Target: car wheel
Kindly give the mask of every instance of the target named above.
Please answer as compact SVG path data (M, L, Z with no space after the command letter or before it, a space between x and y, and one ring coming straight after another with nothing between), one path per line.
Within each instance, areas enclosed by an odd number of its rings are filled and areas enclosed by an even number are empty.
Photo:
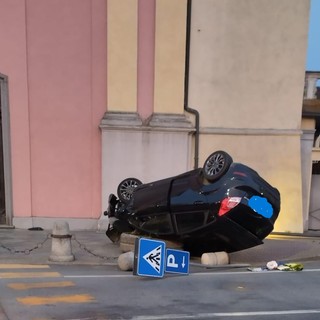
M217 151L213 153L206 159L206 160L203 167L203 174L205 178L206 179L210 182L212 182L218 179L223 175L224 175L229 168L233 161L232 157L227 153L223 151Z
M134 192L135 188L142 184L143 183L139 180L135 178L128 178L120 182L120 183L117 189L117 193L120 200L121 201L125 203L127 203L131 200L133 192Z

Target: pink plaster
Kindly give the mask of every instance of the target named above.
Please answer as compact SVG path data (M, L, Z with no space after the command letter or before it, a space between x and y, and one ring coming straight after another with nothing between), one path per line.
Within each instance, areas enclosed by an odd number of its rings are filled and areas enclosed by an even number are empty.
M14 217L23 216L85 218L98 218L101 213L101 148L99 124L105 110L106 98L106 0L100 0L45 0L12 0L0 2L0 36L2 40L2 48L0 54L0 72L9 76L12 154Z
M31 162L32 186L32 207L34 216L65 217L76 217L80 218L97 217L101 214L100 209L100 201L94 204L94 199L101 198L100 144L99 123L104 111L105 90L100 86L102 95L92 88L102 76L100 69L104 71L105 61L102 57L106 43L104 29L101 33L95 29L101 22L104 27L103 14L105 20L105 1L96 1L93 8L93 1L63 0L47 1L33 0L28 2L28 56L30 104ZM93 36L93 26L97 34ZM93 59L98 56L98 60Z
M142 119L146 119L151 116L153 112L154 92L154 66L155 44L155 0L139 0L138 5L138 99L138 113Z
M102 157L101 152L101 132L98 126L106 110L107 94L107 13L107 1L103 0L92 1L92 117L91 121L92 141L91 159L92 179L93 188L91 188L92 198L92 210L93 216L101 213L101 199L107 200L107 195L101 195L102 189L102 166L101 161Z
M0 6L0 37L1 41L0 60L0 73L4 74L8 76L9 88L9 105L10 109L11 145L13 209L15 216L31 216L31 187L30 164L29 118L28 111L28 93L27 78L25 26L25 1L13 0L11 1L1 1Z

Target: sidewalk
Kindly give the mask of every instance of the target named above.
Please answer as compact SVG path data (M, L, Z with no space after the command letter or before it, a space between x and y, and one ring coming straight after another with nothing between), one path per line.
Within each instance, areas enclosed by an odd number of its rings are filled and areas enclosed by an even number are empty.
M291 262L305 261L312 260L318 260L320 265L320 232L315 232L308 235L281 235L273 234L266 238L262 245L238 252L232 253L230 255L230 259L232 263L246 263L254 265L264 264L269 261L276 260L274 261Z
M34 231L22 229L0 229L0 258L1 262L10 263L37 264L52 264L57 263L49 261L49 257L51 253L52 247L51 230L44 230ZM71 242L72 252L75 257L75 261L66 264L95 264L116 265L118 257L121 253L119 245L112 243L107 237L104 230L99 231L92 230L88 231L71 231L70 234L72 235Z
M320 265L320 232L315 232L307 236L303 236L299 235L295 236L273 234L264 240L264 244L253 248L229 254L230 264L236 264L241 263L255 265L264 264L269 261L273 260L280 261L294 261L319 260ZM20 229L0 229L0 255L1 263L45 264L56 263L48 261L51 253L52 240L50 237L52 231L46 230L35 231ZM80 264L117 265L117 259L122 252L117 244L112 243L106 236L104 230L99 231L93 230L87 230L85 231L71 231L72 239L71 238L72 252L76 259L72 262L67 262L67 264Z

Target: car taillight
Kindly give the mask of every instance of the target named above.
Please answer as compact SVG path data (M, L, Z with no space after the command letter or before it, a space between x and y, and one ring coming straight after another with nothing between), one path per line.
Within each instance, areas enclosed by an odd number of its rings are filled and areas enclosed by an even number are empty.
M220 208L218 214L220 216L222 216L232 209L236 207L241 201L242 198L240 197L227 197L222 200Z

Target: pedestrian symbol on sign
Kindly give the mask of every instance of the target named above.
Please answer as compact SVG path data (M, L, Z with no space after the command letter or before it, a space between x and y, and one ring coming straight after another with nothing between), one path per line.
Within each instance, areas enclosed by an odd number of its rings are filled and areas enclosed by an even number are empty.
M144 255L143 258L144 259L149 263L151 267L155 269L159 274L160 272L160 266L162 251L162 246L158 246L158 247Z

